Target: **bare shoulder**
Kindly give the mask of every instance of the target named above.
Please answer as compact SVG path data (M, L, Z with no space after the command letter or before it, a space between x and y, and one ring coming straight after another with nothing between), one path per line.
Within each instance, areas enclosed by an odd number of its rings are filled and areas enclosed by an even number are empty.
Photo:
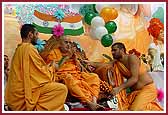
M140 59L135 55L128 55L128 59L134 60L135 59Z
M128 62L133 63L134 63L138 62L138 64L140 60L139 59L136 55L129 55L128 58Z

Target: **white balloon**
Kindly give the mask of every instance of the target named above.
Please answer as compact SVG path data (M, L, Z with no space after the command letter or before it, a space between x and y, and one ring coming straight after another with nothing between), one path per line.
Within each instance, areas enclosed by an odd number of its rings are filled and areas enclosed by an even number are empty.
M97 36L96 35L95 30L96 29L92 28L91 27L90 32L89 34L92 39L97 40L99 39L95 37Z
M91 26L92 28L96 28L100 26L104 26L105 24L105 22L103 18L99 16L97 16L93 18L91 22Z
M97 12L100 13L103 8L106 7L115 8L117 10L121 9L120 8L120 4L96 4L96 8L95 6Z
M101 40L101 39L105 34L109 34L108 33L107 29L103 26L99 26L101 27L97 27L95 30L95 35L97 39Z

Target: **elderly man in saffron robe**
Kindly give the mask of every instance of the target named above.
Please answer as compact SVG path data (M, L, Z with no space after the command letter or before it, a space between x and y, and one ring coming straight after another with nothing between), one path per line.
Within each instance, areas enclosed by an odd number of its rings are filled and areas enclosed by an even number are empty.
M82 102L86 103L91 110L96 110L103 107L101 105L97 104L97 100L99 93L100 84L100 80L97 74L86 72L88 71L81 71L81 66L77 58L79 58L79 56L77 56L77 53L74 46L70 41L66 41L64 37L63 36L59 37L57 37L53 35L47 42L46 46L45 44L45 49L40 53L43 58L46 62L47 63L52 63L50 62L56 63L56 64L58 67L54 73L55 75L55 81L59 81L59 83L62 79L63 81L68 88L70 94L78 99Z

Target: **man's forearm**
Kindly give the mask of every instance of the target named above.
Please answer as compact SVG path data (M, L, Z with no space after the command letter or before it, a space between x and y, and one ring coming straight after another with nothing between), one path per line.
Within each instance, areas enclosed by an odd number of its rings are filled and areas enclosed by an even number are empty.
M127 79L129 80L118 87L120 87L120 90L127 89L125 88L131 87L136 84L138 79L134 78L129 78L131 79Z
M95 96L93 96L93 101L91 102L96 103L97 103L97 97Z
M102 63L100 62L90 62L91 65L97 68L98 67L102 65Z

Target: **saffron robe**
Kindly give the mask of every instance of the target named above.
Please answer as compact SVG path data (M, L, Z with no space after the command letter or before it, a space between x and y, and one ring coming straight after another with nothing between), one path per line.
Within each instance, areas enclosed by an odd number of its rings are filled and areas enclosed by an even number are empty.
M5 101L7 105L12 109L10 110L19 111L31 111L35 110L40 111L44 111L48 110L50 111L55 110L59 111L60 110L64 110L64 104L67 94L67 89L65 85L63 84L57 83L53 81L53 74L50 72L48 67L44 61L38 53L38 52L35 48L31 43L21 43L23 44L19 44L14 54L12 61L9 75L9 79L8 79L5 91Z
M132 92L128 95L126 94L126 90L123 90L117 94L118 100L119 100L120 110L124 110L141 111L161 111L163 110L161 106L156 102L157 95L157 91L155 86L154 83L152 83L145 86L140 90L137 90ZM128 78L131 74L127 68L121 63L120 62L116 62L115 64L114 62L114 70L113 75L115 79L116 83L116 86L118 86L122 84L123 82L123 78L124 76L128 76ZM145 71L145 69L141 62L140 71L140 73L144 73Z
M70 94L78 99L82 102L91 101L93 101L93 96L97 97L97 99L99 94L100 88L100 80L97 74L91 73L81 72L78 68L73 59L69 59L62 65L60 67L58 71L54 72L55 76L54 78L56 82L57 81L60 79L63 79L65 83L65 84L68 88ZM61 60L62 56L62 55L59 49L57 48L49 52L49 54L47 56L43 57L47 63L53 61L57 62Z

